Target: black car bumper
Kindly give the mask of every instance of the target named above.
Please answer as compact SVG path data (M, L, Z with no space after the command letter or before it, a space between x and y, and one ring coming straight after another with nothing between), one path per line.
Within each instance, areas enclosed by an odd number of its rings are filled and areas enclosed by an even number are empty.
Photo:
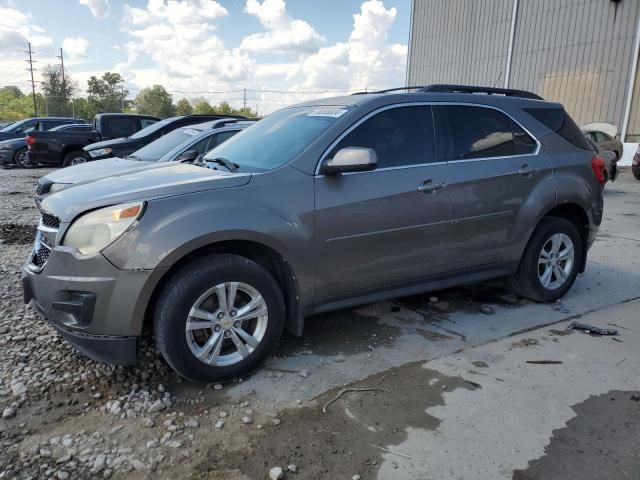
M0 150L0 165L4 167L6 167L15 166L14 153L16 153L12 150Z

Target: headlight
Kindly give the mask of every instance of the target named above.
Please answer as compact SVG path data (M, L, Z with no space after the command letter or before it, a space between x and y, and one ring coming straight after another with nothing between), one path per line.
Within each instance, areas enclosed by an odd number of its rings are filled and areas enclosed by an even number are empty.
M102 149L90 150L88 152L91 157L95 157L107 155L111 154L113 150L112 148L100 148Z
M73 222L66 233L63 241L63 245L76 248L82 255L93 255L102 250L122 235L141 215L143 211L143 203L138 202L112 206L93 211L83 215Z
M72 184L64 183L52 183L49 189L49 193L54 193L65 188Z

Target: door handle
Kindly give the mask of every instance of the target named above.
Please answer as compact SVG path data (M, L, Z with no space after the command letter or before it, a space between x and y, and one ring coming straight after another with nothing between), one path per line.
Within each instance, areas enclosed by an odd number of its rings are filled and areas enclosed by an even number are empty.
M532 169L528 164L523 164L518 171L518 174L522 176L529 177L530 177L539 172L539 170Z
M418 192L429 194L434 194L443 189L447 187L447 184L443 182L436 184L433 183L433 180L429 179L424 182L417 188Z

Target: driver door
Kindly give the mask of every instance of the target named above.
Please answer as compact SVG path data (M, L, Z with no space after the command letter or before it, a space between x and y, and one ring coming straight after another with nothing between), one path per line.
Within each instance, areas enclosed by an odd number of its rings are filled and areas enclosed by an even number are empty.
M442 272L446 267L446 246L450 223L450 201L447 183L447 163L439 160L436 152L432 109L427 104L389 108L366 118L342 138L326 157L331 159L339 149L347 147L363 147L375 150L378 161L377 168L373 171L345 173L327 176L318 174L315 179L316 231L316 302L337 301L339 297L408 285Z

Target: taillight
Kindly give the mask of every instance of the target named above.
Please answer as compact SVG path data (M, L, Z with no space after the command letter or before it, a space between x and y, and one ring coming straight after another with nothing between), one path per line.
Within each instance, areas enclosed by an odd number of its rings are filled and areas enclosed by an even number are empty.
M605 163L604 159L597 155L592 158L591 162L591 166L595 176L598 182L601 186L605 184L606 178L604 173L605 169Z
M29 148L32 146L36 143L36 139L30 135L27 135L26 138L26 142Z

